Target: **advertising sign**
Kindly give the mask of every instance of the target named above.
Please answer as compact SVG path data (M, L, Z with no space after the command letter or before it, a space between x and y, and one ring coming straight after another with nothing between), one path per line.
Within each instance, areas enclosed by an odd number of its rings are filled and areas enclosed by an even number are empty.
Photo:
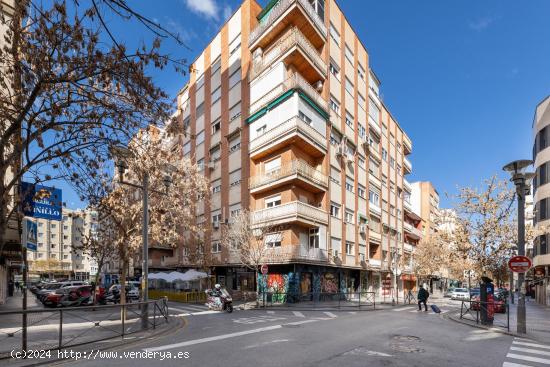
M21 190L22 195L23 211L24 215L30 217L47 219L52 220L62 220L62 190L51 187L23 182Z
M31 251L37 251L37 223L31 220L27 219L26 220L25 230L26 243L27 249Z

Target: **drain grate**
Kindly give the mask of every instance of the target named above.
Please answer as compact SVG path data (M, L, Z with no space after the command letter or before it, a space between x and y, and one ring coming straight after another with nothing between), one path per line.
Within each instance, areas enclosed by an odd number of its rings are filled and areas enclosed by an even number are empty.
M395 343L391 345L391 349L398 352L409 353L422 353L426 351L424 349L415 347L411 345L407 345Z
M421 338L416 336L408 335L396 335L391 339L401 341L421 341Z
M421 353L425 352L425 349L418 347L417 344L421 342L421 338L417 336L409 335L394 335L392 338L392 340L396 341L390 344L391 349L398 352L407 353Z

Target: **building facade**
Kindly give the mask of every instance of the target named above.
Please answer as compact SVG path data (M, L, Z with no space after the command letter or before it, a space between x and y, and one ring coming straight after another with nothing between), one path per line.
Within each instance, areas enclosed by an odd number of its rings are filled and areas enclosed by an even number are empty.
M534 144L533 149L533 158L536 175L533 182L534 192L533 201L535 205L535 214L533 217L535 228L546 228L550 223L550 125L550 96L545 99L536 107L534 119L532 127ZM550 283L548 279L548 275L550 270L550 253L548 243L548 234L542 234L535 239L533 246L533 264L535 268L535 273L543 274L537 280L535 287L536 299L538 303L545 304L550 304Z
M95 212L83 210L73 210L64 208L61 221L43 219L39 218L24 218L28 220L37 221L37 251L27 251L27 258L29 269L29 280L37 280L42 278L55 279L66 279L89 280L97 273L97 264L95 260L80 250L74 250L79 248L85 235L92 230L97 218Z
M429 241L430 237L438 231L440 218L439 203L439 194L431 182L426 181L424 182L416 182L412 183L412 195L411 199L413 210L420 215L421 221L422 236L427 241Z
M380 82L370 67L369 53L334 0L273 0L262 9L256 1L245 0L193 63L189 82L178 95L178 117L185 127L184 153L200 164L211 183L211 201L197 211L197 221L208 225L202 244L211 255L211 272L218 282L234 290L254 290L254 273L240 266L234 255L220 243L224 225L231 225L231 216L243 209L250 210L254 225L277 224L277 231L266 236L265 241L273 255L265 287L302 292L338 292L374 291L381 297L389 296L397 286L400 291L414 288L416 283L412 270L414 245L420 238L417 227L419 219L403 201L411 195L411 185L403 178L413 170L408 157L412 150L412 142L392 115L380 97ZM186 241L169 261L176 266L194 266L187 256L194 241Z

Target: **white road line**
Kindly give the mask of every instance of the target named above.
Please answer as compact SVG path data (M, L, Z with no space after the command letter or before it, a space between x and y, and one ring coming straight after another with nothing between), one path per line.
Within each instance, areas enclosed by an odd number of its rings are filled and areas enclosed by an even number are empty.
M514 344L527 346L541 348L546 349L550 349L550 346L533 343L528 342L516 341L514 340L512 343ZM521 339L524 340L526 339Z
M394 309L391 311L398 312L408 310L414 309L416 307L403 307L401 308Z
M146 351L152 352L178 348L193 345L205 343L213 341L221 340L246 335L264 332L282 328L282 325L273 325L271 326L238 332L210 337L191 340L183 342L167 345L152 348L144 349Z
M348 313L352 315L354 315L358 312L354 311L349 311Z
M327 312L323 312L323 313L332 318L336 318L338 316L334 314L335 313Z
M194 312L190 314L193 315L202 315L209 314L220 313L223 311L209 310L208 311Z
M275 312L276 311L271 311L269 310L265 312L268 314L274 314Z
M507 353L506 358L518 359L533 362L541 363L550 365L550 359L545 359L536 357L520 355L519 354Z
M297 317L305 317L305 316L302 312L298 311L293 311L293 314Z
M508 362L504 362L502 366L505 367L532 367L532 366L521 364L514 363Z
M443 312L443 309L440 313L440 314L444 314L450 311L448 310L444 310Z
M513 346L509 348L511 349L510 350L516 351L529 353L533 354L537 354L546 356L550 356L550 352L546 351L543 351L535 349L519 347L515 347Z
M414 310L408 312L412 313L421 312L417 309Z
M286 325L298 325L310 323L320 321L322 320L312 319L308 319L310 320L305 320L301 321L293 322L285 324Z

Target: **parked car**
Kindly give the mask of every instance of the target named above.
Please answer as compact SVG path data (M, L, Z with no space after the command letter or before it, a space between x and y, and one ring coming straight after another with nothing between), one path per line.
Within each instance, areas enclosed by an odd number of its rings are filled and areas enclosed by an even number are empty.
M120 303L120 296L121 284L115 284L110 287L107 295L106 296L106 301L114 303ZM138 289L132 285L126 285L125 287L126 297L126 301L135 301L139 300L140 295Z
M493 305L493 309L495 313L505 313L506 311L506 298L499 294L494 295ZM472 298L471 309L474 310L481 310L480 295L477 295Z
M470 299L474 297L475 296L479 296L480 294L480 288L471 288L470 291Z
M467 288L455 288L452 293L451 295L451 299L456 300L469 300L470 298L470 294Z
M449 287L444 293L444 297L452 297L452 294L455 289L454 287Z
M92 285L81 285L79 286L75 286L63 288L59 290L62 294L62 295L59 301L59 305L65 307L71 307L89 305L93 304Z

